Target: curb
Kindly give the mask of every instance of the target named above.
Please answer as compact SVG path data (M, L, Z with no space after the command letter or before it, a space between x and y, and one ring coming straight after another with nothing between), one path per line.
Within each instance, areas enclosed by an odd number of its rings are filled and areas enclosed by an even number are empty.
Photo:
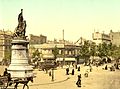
M34 86L45 85L58 83L64 82L70 79L70 77L67 77L66 79L54 82L54 81L49 83L45 83L39 84L41 83L33 84L28 85L30 86Z

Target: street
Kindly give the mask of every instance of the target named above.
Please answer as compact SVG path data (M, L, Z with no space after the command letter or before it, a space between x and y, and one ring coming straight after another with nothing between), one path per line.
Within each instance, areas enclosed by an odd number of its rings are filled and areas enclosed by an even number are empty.
M94 66L91 68L93 68L92 72L87 71L90 73L88 73L88 77L85 77L84 74L89 67L87 66L79 65L81 66L81 70L80 72L75 69L75 75L70 75L72 74L66 75L66 71L65 71L67 67L63 68L58 68L55 70L54 71L54 81L52 81L52 77L48 75L50 74L48 72L47 74L43 71L38 71L36 68L34 71L35 75L36 73L36 78L34 78L34 82L33 83L29 82L29 88L32 89L79 89L77 88L84 89L119 89L120 87L120 70L113 71L107 70L103 70L102 68L106 65L98 67ZM82 77L81 80L81 87L77 87L76 85L77 79L77 77L80 73ZM22 86L24 85L19 85L18 89L22 89ZM70 68L70 72L69 72L70 74L73 68L71 66Z
M88 77L84 77L84 75L85 71L89 68L87 67L83 67L85 66L81 65L81 70L79 73L75 68L75 75L64 75L66 74L65 69L66 68L61 69L61 68L56 69L58 70L54 70L55 76L55 80L53 81L51 81L51 77L47 74L44 73L46 72L40 71L35 71L36 74L37 72L37 76L34 80L34 83L30 83L29 86L30 84L30 89L76 89L80 88L76 86L77 76L81 73L82 75L81 82L81 89L119 89L120 87L120 72L119 70L113 71L105 70L101 69L105 66L95 67L94 65L92 72L90 72L88 73ZM70 74L71 72L73 68L70 68Z

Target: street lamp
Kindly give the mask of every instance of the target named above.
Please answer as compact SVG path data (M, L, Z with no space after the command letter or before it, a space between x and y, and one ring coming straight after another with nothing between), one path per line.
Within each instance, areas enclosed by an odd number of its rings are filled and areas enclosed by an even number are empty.
M52 68L52 81L54 81L54 68Z

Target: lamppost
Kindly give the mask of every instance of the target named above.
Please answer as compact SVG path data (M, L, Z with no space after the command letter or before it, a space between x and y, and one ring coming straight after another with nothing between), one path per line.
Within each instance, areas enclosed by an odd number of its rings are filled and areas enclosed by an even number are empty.
M54 56L54 59L52 63L52 81L54 81L54 68L56 65L56 59L59 52L58 48L57 50L57 46L56 44L52 52Z
M52 68L52 81L54 81L54 68Z
M52 81L54 81L54 69L56 65L55 62L55 60L53 60L52 67Z

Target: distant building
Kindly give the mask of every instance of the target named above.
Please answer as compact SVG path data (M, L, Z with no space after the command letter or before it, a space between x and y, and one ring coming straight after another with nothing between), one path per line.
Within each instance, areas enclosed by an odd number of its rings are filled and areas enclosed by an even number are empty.
M120 32L114 32L111 30L109 34L110 35L111 43L117 45L115 46L120 46Z
M35 45L39 45L43 44L47 42L47 36L42 35L38 36L36 35L30 34L28 38L29 40L29 56L31 59L32 55L32 54L35 50Z
M33 44L41 44L46 43L47 39L47 37L42 35L38 36L31 34L30 33L29 38L30 45Z
M107 34L96 32L92 33L92 35L93 43L94 41L97 45L100 44L104 43L104 42L108 44L109 43L111 42L110 36Z
M12 34L14 34L10 31L8 31L0 30L0 61L4 60L2 59L7 59L10 58L11 54L11 48ZM10 60L11 59L9 59L9 60Z
M58 47L59 53L57 57L57 61L63 61L63 58L65 58L65 61L74 61L75 63L75 57L79 52L80 47L76 45L72 44L70 44L70 42L63 44L63 43L61 40L59 44L57 41L57 44L55 40L55 43L51 41L52 42L42 44L38 44L34 45L34 48L39 50L39 51L41 54L41 58L43 61L48 60L54 60L54 56L52 52L56 45L57 49ZM67 42L66 40L65 42Z

